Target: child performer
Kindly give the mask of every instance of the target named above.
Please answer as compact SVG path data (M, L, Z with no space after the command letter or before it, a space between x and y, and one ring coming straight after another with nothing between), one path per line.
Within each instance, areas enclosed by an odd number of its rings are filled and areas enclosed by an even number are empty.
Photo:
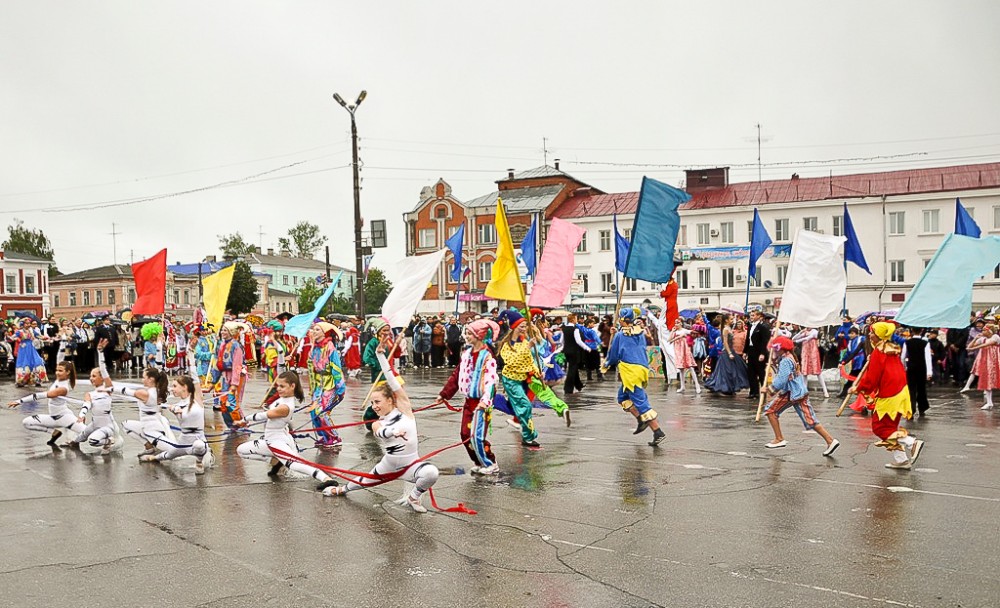
M214 350L211 342L206 335L206 330L199 325L193 327L191 331L191 341L189 344L189 352L193 352L194 364L193 366L201 383L206 382L209 374L210 364Z
M886 468L908 470L917 459L925 443L912 437L906 429L898 428L902 418L913 418L909 394L906 384L906 373L900 358L901 348L892 341L896 325L886 322L875 322L871 327L869 338L872 345L872 350L866 369L862 371L848 392L860 394L868 404L868 409L872 410L871 419L873 433L881 439L875 446L884 447L893 455L893 462L884 464Z
M321 322L313 325L309 332L312 343L308 365L308 370L313 408L309 411L314 427L333 427L332 410L342 400L346 390L339 352L336 347L335 339L339 338L339 330L331 323ZM342 444L342 439L335 429L315 431L319 437L315 443L316 447L335 447Z
M439 475L439 469L429 462L420 460L418 449L418 439L416 422L412 410L410 399L396 377L385 356L392 347L391 334L388 340L384 340L377 347L376 354L387 382L377 384L373 392L371 405L379 417L373 424L373 434L380 443L385 453L382 459L371 471L371 475L383 475L405 471L400 479L414 484L412 491L397 502L408 506L417 513L424 513L428 510L421 504L422 495L434 485ZM322 491L329 496L339 496L363 487L364 480L359 478L356 482L350 482L345 486L329 487Z
M498 381L497 363L489 346L500 331L498 324L489 319L480 319L467 325L464 333L468 347L463 350L459 364L454 370L439 395L438 403L451 398L460 390L466 395L462 417L460 436L474 465L470 471L475 474L490 475L500 472L486 435L490 427L493 399Z
M648 444L656 448L665 438L665 433L661 430L657 420L657 412L650 406L645 390L649 376L648 360L646 352L646 338L643 329L634 325L635 314L632 308L623 308L618 312L622 327L612 338L608 351L605 366L617 365L618 373L622 383L618 392L618 402L625 411L631 413L637 420L637 427L633 434L639 434L650 427L653 431L653 439Z
M814 328L804 328L792 338L793 343L801 345L801 373L808 379L809 376L816 376L820 382L825 398L830 397L822 375L822 364L821 355L818 346L818 330Z
M798 368L793 352L796 344L786 337L778 337L773 340L771 347L774 352L772 363L776 368L769 392L775 393L773 399L769 402L764 410L775 436L772 442L765 444L766 448L782 448L788 445L783 436L779 421L780 414L789 407L795 408L806 430L814 430L826 441L827 447L823 453L824 457L830 457L840 445L839 441L833 438L817 420L809 401L808 391L805 384L806 378L805 372ZM801 395L795 394L795 382L803 389Z
M140 456L140 462L160 462L174 459L184 456L192 456L196 457L195 474L200 475L204 473L206 467L211 466L213 459L212 453L208 448L204 430L205 420L201 389L191 376L180 376L171 383L171 393L182 401L168 408L177 418L181 433L176 443L167 440L163 437L154 438L152 443L160 452Z
M166 373L155 368L149 368L144 371L142 386L115 383L112 391L137 399L139 408L139 420L124 420L122 424L127 434L143 442L145 449L139 456L154 454L158 451L153 442L162 437L171 442L176 440L167 420L159 411L166 406L168 383Z
M345 337L344 354L344 362L348 373L348 377L354 378L360 373L362 365L361 358L360 332L353 322L346 322L346 329L343 333ZM405 348L400 350L405 353Z
M991 410L994 406L992 396L992 390L1000 389L1000 337L997 333L997 326L993 324L987 324L980 336L981 340L976 345L968 347L968 350L978 351L973 368L973 372L978 378L977 388L983 391L985 403L980 409L985 410Z
M679 318L675 321L673 330L669 334L669 341L674 350L676 366L679 372L679 384L678 393L683 393L685 389L685 375L690 374L697 395L701 393L701 388L698 382L697 373L698 363L694 357L688 339L692 331L684 328L682 320Z
M517 311L508 309L501 312L500 318L506 321L510 329L500 342L498 354L503 363L501 379L506 398L520 423L523 446L530 448L540 448L532 418L532 401L528 394L531 376L537 378L541 375L535 359L534 341L527 337L527 328L532 327Z
M112 398L109 393L112 388L112 381L106 367L104 349L98 349L97 353L98 361L98 367L93 369L90 374L90 381L96 390L88 392L84 398L84 404L80 411L79 422L85 423L88 412L92 420L76 438L68 442L64 447L78 448L80 444L86 441L91 447L100 447L102 456L109 454L115 443L115 437L118 431L117 424L112 414Z
M48 415L39 414L27 417L23 421L24 428L31 431L44 432L51 432L51 437L47 443L51 447L58 450L57 440L66 428L80 434L86 427L68 407L67 396L76 383L76 371L73 362L64 361L58 364L55 371L56 380L47 391L33 393L19 399L8 402L9 408L14 408L21 404L39 400L44 398L48 399Z
M323 491L339 484L320 469L302 463L283 459L272 452L271 447L291 455L298 455L298 450L289 431L294 411L305 398L298 374L292 371L286 371L279 376L275 384L279 399L265 407L265 411L255 413L249 418L237 422L237 426L245 426L249 423L264 422L264 433L262 438L244 442L236 448L240 458L274 463L268 475L274 477L283 465L290 470L312 477L320 482L316 490Z
M226 323L222 328L216 354L215 368L211 370L210 381L211 385L219 384L219 404L221 408L223 419L229 429L234 430L238 427L235 423L243 418L241 403L246 375L244 346L239 338L240 325L233 323Z

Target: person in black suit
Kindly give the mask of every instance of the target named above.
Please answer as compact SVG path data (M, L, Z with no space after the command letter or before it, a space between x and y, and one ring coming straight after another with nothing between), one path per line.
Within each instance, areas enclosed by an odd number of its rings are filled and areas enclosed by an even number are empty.
M43 317L39 323L39 328L43 337L46 338L43 344L43 350L45 353L47 371L51 374L55 371L56 362L60 341L55 339L58 334L59 330L58 326L52 323L50 318Z
M106 363L110 365L115 361L114 353L118 348L118 338L117 331L112 327L110 315L106 315L101 319L100 323L95 330L95 336L93 346L95 353L102 340L107 340L103 350Z
M565 394L569 395L576 391L582 390L584 386L579 375L579 370L584 361L585 353L589 353L592 349L587 346L576 324L577 318L575 314L569 314L566 322L563 326L563 350L567 366L564 387Z
M752 310L749 315L750 321L744 351L747 358L747 364L750 386L749 399L759 399L759 391L765 380L767 361L767 349L771 334L771 328L760 310Z

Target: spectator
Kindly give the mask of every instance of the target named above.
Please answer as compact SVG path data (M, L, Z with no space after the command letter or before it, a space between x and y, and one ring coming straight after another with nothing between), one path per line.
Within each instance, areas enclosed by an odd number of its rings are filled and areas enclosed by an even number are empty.
M414 366L418 368L425 368L430 367L430 357L432 337L432 328L423 317L420 317L417 324L413 330Z
M431 321L432 332L431 351L431 366L435 368L444 366L445 362L446 336L446 331L444 326L436 316Z
M445 333L448 364L449 367L457 367L459 363L464 342L463 339L463 331L462 327L455 316L450 316L446 325L445 323Z

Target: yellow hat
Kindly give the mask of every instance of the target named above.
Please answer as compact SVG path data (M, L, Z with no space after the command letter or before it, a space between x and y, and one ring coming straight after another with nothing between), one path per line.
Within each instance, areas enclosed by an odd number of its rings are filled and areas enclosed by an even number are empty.
M871 330L876 336L882 340L887 340L895 333L896 327L894 324L887 322L878 322L871 325Z

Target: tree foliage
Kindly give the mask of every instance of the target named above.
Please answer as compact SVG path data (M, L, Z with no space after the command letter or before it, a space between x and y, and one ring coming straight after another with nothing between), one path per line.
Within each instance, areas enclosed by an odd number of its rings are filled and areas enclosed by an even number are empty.
M231 234L217 235L220 243L220 249L225 259L234 259L244 255L248 255L254 251L254 246L245 240L238 231Z
M248 264L241 260L236 262L232 283L226 306L233 314L238 315L251 312L258 301L257 283Z
M325 287L321 286L314 281L310 280L305 282L297 291L298 299L298 309L300 314L311 311L315 305L316 302L325 290ZM330 312L329 302L320 313L320 316L324 316Z
M376 314L380 312L384 302L392 288L392 284L381 270L377 268L370 268L367 279L364 284L365 302L366 314Z
M54 260L54 252L50 241L41 229L33 229L25 227L23 221L15 218L12 224L8 226L8 238L0 246L1 250L16 252L35 256L52 261ZM50 277L58 273L54 262L50 265L49 272Z
M295 252L297 256L305 258L312 258L317 250L327 242L327 237L320 234L319 226L306 221L301 221L288 231L288 235L295 247ZM283 248L288 248L288 239L283 238L279 240L279 245Z

